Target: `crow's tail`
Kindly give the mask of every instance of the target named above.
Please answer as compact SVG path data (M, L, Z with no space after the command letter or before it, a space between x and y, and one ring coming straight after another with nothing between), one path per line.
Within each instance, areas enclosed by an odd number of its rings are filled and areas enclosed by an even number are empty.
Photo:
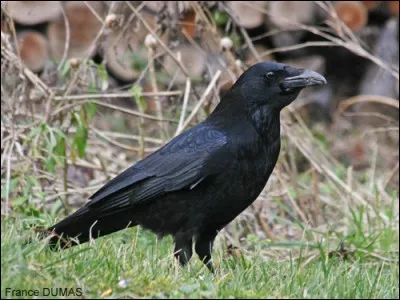
M40 237L45 238L51 236L49 243L53 250L68 248L111 233L130 227L136 226L137 224L133 219L133 212L130 210L123 210L117 211L107 214L102 214L84 206L73 214L56 224L47 229L42 230L38 229L35 231L41 231ZM57 246L59 243L60 247Z

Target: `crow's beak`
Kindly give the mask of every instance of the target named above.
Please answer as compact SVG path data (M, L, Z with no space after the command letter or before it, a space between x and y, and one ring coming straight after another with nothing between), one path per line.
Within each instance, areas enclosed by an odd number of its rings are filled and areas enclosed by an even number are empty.
M304 70L301 74L296 76L290 77L287 78L282 81L281 85L283 89L302 88L313 86L322 85L327 83L326 79L323 76L316 72L309 70Z

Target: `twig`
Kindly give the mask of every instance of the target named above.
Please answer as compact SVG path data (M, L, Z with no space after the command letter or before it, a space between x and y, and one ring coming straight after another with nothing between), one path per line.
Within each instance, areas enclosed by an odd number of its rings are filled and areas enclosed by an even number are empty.
M189 125L198 112L201 107L207 99L208 96L211 91L219 78L222 72L219 69L216 73L208 86L202 96L189 116L185 121L181 130L179 133Z
M138 127L139 129L139 138L140 136L139 143L139 147L138 152L140 159L142 159L144 158L145 148L144 129L143 127L144 121L143 117L139 117ZM140 105L138 105L138 106L142 113L142 106Z
M10 189L11 171L11 157L15 142L15 141L16 140L12 139L9 151L9 153L7 156L7 164L6 183L6 190L5 209L5 215L8 216L9 204Z
M165 119L167 118L162 119L162 120L154 116L139 112L129 109L120 107L115 105L105 103L100 101L94 100L92 102L101 106L107 107L110 108L123 112L133 115L143 118L151 120L166 122L179 123L175 120L171 119Z
M357 103L374 102L387 105L399 109L399 101L395 99L389 97L376 95L359 95L352 97L345 100L341 102L337 110L336 114L337 116L343 113L348 107L353 105Z
M90 99L109 98L113 99L114 98L132 98L134 97L131 92L128 92L124 93L103 93L93 94L75 95L55 96L54 99L56 101L68 101L77 100ZM163 96L167 97L172 96L178 96L182 94L182 92L180 91L163 91L161 92L143 92L140 96L146 97Z
M69 213L68 194L68 162L66 158L64 157L63 177L63 184L65 195L64 201L62 201L66 215L67 214Z
M341 35L337 32L338 36L324 32L314 26L310 26L298 23L298 22L284 18L288 24L295 25L299 28L305 30L321 37L329 41L334 43L338 46L341 46L346 49L354 53L371 61L388 72L397 79L399 79L399 71L395 70L388 65L380 59L367 51L360 45L357 39L355 41L350 35L349 37ZM268 10L261 7L255 6L245 1L242 2L242 3L267 15L270 16L270 14Z
M16 66L20 70L21 70L23 74L37 89L41 91L47 96L48 96L52 95L52 91L50 89L39 77L26 67L18 57L3 44L4 37L2 32L1 36L2 38L1 49L1 53L2 59L4 59L8 61L12 64Z
M187 77L186 80L186 85L183 103L180 117L179 122L175 135L176 137L183 129L183 125L186 112L190 93L191 85L191 81L189 77Z
M86 56L82 61L84 63L81 63L79 67L76 71L69 83L64 93L64 96L69 94L72 88L76 85L76 81L78 80L79 76L80 73L83 68L84 64L85 66L90 56L89 50ZM87 49L95 48L98 41L103 34L107 26L106 22L102 22L102 26L93 41L91 46ZM115 4L114 0L113 2L112 0L110 10Z
M391 131L399 131L399 127L380 127L382 128L378 128L370 129L365 131L362 136L364 136L368 134L377 133L385 133Z
M392 169L386 177L386 178L383 182L383 188L387 188L386 187L391 180L397 173L398 176L399 166L399 162L397 162L396 166Z
M284 179L280 176L278 176L278 180L281 182L282 186L284 186L286 190L286 194L293 207L297 214L300 218L304 224L308 224L307 219L303 212L297 204L295 200L289 192L289 189L287 184Z
M90 127L95 129L103 135L115 138L129 139L138 141L139 139L139 137L134 135L121 133L119 132L115 132L100 130L92 126ZM163 143L164 142L160 139L155 138L151 137L145 137L145 141L148 142L153 143L158 145L162 145Z
M21 71L23 68L23 63L21 57L21 53L17 37L17 35L14 20L14 18L9 14L8 9L8 5L4 5L4 10L8 17L10 27L14 39L15 47L17 54L18 58L17 61L19 65L19 70ZM2 39L3 37L3 31L2 33ZM2 46L3 48L3 44L2 42ZM3 11L3 6L2 9Z
M320 196L319 183L318 173L316 172L315 168L312 168L313 189L313 203L311 212L313 215L314 222L314 226L318 226L319 222L319 217L321 214Z
M97 18L99 22L103 24L105 23L101 17L91 5L90 6L88 1L83 1L84 3L89 9L93 15Z
M179 123L175 120L171 119L160 119L151 115L143 113L130 109L111 104L96 100L83 100L81 101L66 105L60 108L53 113L52 116L54 116L61 112L63 110L72 108L72 107L88 103L92 103L96 104L100 106L106 107L119 111L132 115L143 118L156 121Z
M256 58L257 62L262 62L261 57L256 49L247 32L241 25L240 27L239 27L242 34L250 50L254 56Z
M147 48L148 50L148 54L149 74L152 88L152 92L156 94L158 94L158 90L155 71L154 60L154 50L153 45L149 45ZM161 120L164 120L163 119L162 107L160 102L160 98L156 95L154 99L156 106L157 117ZM161 133L161 137L163 140L166 135L167 137L167 132L163 122L161 121L158 124L160 128Z
M260 215L261 214L257 213L255 215L256 219L261 227L263 231L268 238L273 241L276 240L275 234L273 232L269 226Z
M342 116L349 117L374 117L379 118L389 123L397 123L398 125L398 120L396 120L381 113L375 112L346 112L342 114L344 115Z
M296 50L309 47L325 47L340 46L332 42L322 41L311 41L309 42L300 43L298 44L289 46L279 47L269 50L263 52L259 55L262 57L270 55L274 53L284 52Z
M360 194L354 191L345 183L331 170L335 169L326 162L320 161L320 156L317 150L319 147L309 148L316 143L306 139L302 135L298 133L294 134L293 130L289 129L287 125L283 123L285 131L292 142L296 144L296 146L310 162L319 173L325 176L339 187L345 192L351 194L353 199L355 199L361 204L367 207L374 216L378 214L384 222L388 222L387 216L380 212L376 212L369 202L364 199ZM299 138L300 135L303 138Z
M63 5L59 5L61 6L61 11L64 19L66 35L65 42L64 50L63 55L57 67L57 71L60 71L63 66L65 61L66 61L68 53L70 42L70 26L69 21L66 14L65 9Z
M91 129L94 133L103 138L111 144L112 144L121 148L125 150L131 151L140 152L140 150L139 148L133 147L120 143L119 142L112 139L108 137L108 136L104 134L100 131L92 127Z
M237 26L238 26L241 33L248 46L248 47L254 56L256 58L257 62L261 62L261 57L258 52L255 48L253 43L247 32L244 28L245 27L241 26L239 21L237 18L231 11L227 5L223 5L224 9L234 21L236 25Z
M303 29L320 36L327 39L348 50L354 53L371 61L383 69L387 71L394 77L399 80L399 71L395 70L388 65L380 59L367 51L362 46L351 41L345 41L333 36L323 32L313 27L300 24L299 26Z
M126 31L134 26L130 23L134 20L135 16L136 15L132 14L128 17L130 18L125 22L124 26L110 46L110 47L114 48L115 47L117 43L119 43L122 37L126 36ZM146 4L147 3L143 2L137 7L138 12L140 12ZM115 13L113 7L110 7L109 12L109 14L114 13Z
M178 60L172 52L159 37L155 33L144 18L141 15L138 11L129 1L125 1L125 2L143 24L149 32L150 33L155 37L157 41L178 65L184 74L185 76L189 77L185 67L184 66L181 61Z

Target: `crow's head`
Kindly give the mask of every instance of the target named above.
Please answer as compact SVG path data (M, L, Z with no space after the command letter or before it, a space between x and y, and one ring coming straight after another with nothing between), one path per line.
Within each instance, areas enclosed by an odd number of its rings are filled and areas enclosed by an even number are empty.
M259 106L263 106L267 105L272 108L281 109L291 103L298 95L303 88L313 86L326 84L326 79L321 75L313 71L292 67L284 64L272 62L262 62L252 66L245 72L241 76L233 86L231 91L236 91L240 93L242 99L249 103L253 109Z

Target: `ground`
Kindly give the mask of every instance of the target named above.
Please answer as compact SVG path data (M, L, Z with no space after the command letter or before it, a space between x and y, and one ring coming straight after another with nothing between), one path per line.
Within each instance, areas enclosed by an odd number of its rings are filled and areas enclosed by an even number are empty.
M251 251L228 251L220 238L214 252L214 260L217 266L217 272L213 276L194 255L188 267L182 268L175 263L172 253L172 240L168 238L158 240L154 235L139 228L132 228L97 240L91 244L81 245L72 249L54 253L46 247L45 243L35 240L27 244L27 239L34 236L29 228L25 227L19 219L10 218L2 222L1 251L1 274L2 298L17 298L18 293L34 292L54 298L64 298L63 294L70 298L246 298L399 298L399 267L397 261L361 258L351 255L344 255L339 251L332 255L323 255L324 249L316 257L301 257L301 252L307 252L306 246L300 253L300 258L289 255L288 259L279 260L261 255L258 247Z

